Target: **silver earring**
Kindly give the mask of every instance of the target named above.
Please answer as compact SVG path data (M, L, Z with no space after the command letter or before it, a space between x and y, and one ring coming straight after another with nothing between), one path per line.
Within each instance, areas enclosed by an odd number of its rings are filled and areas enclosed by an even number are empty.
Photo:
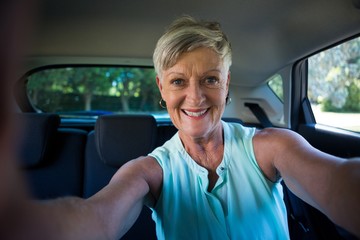
M229 98L229 93L226 98L226 105L229 105L230 104L232 100L230 96Z
M162 107L160 108L164 108L165 110L166 106L166 102L161 98L159 102L159 105Z

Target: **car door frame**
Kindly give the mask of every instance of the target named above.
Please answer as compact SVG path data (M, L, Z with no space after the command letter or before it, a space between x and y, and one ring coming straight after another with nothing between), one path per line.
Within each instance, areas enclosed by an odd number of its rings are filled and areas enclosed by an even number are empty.
M307 95L308 83L308 60L305 58L295 63L292 70L291 89L290 106L291 104L290 115L290 123L291 129L301 135L314 147L324 152L340 157L348 158L360 156L360 133L350 131L317 123L315 118ZM301 232L296 231L296 237L291 239L355 239L355 237L347 231L331 222L326 216L319 211L289 193L290 199L293 203L297 212L293 213L295 222L301 225L305 230ZM290 231L291 233L291 224L289 224Z

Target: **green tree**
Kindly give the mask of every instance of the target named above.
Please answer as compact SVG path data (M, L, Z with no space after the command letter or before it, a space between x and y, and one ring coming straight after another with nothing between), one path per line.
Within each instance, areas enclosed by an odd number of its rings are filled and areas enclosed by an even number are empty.
M32 104L36 106L39 105L39 97L44 94L51 92L55 92L59 91L62 92L66 91L66 87L68 80L70 74L69 69L63 68L58 68L54 69L48 69L37 72L28 77L27 89L29 97L30 97Z
M346 42L326 51L324 51L310 58L309 59L309 83L308 96L311 102L323 105L323 109L327 111L360 111L359 101L360 61L360 38L357 38L350 41Z
M93 68L85 67L81 67L79 68L73 69L72 74L69 78L67 86L70 86L69 91L70 90L74 93L78 93L82 95L84 100L84 111L88 111L92 109L91 105L93 96L98 95L107 94L109 89L111 86L111 82L107 74L109 70L108 68L98 67L91 67Z
M151 110L161 110L159 109L159 105L158 103L160 99L160 93L156 84L156 74L154 70L152 69L144 69L143 72L143 79L141 80L142 84L141 91L141 95L142 99L141 100L140 109L144 111Z
M114 68L109 71L109 79L111 79L112 87L110 91L110 95L120 97L121 102L123 111L127 112L130 111L129 99L132 97L139 97L140 94L141 80L143 77L142 71L138 68L130 68L127 67L123 68Z

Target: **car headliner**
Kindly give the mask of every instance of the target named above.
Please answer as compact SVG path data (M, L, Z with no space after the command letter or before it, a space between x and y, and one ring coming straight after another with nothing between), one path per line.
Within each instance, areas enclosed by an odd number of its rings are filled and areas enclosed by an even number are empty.
M28 55L32 57L53 56L129 58L151 59L156 42L168 24L177 17L186 14L202 19L219 21L231 41L233 50L232 84L243 86L255 86L262 83L275 72L299 59L348 37L360 33L360 1L342 0L276 0L272 1L264 0L216 0L202 1L190 0L143 0L79 1L69 0L55 1L47 0L40 3L36 28Z

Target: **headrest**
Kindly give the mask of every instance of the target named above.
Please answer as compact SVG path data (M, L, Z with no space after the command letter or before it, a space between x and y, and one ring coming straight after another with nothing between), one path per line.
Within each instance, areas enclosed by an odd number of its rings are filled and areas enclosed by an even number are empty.
M98 117L95 128L95 137L96 145L100 158L105 164L116 167L120 167L130 160L147 154L152 151L155 145L157 134L157 127L155 118L150 115L104 115Z
M21 113L17 115L17 119L21 129L22 129L19 145L19 154L20 162L21 166L26 168L33 167L42 163L46 157L46 156L51 150L52 141L54 141L56 133L60 123L60 117L55 114Z

